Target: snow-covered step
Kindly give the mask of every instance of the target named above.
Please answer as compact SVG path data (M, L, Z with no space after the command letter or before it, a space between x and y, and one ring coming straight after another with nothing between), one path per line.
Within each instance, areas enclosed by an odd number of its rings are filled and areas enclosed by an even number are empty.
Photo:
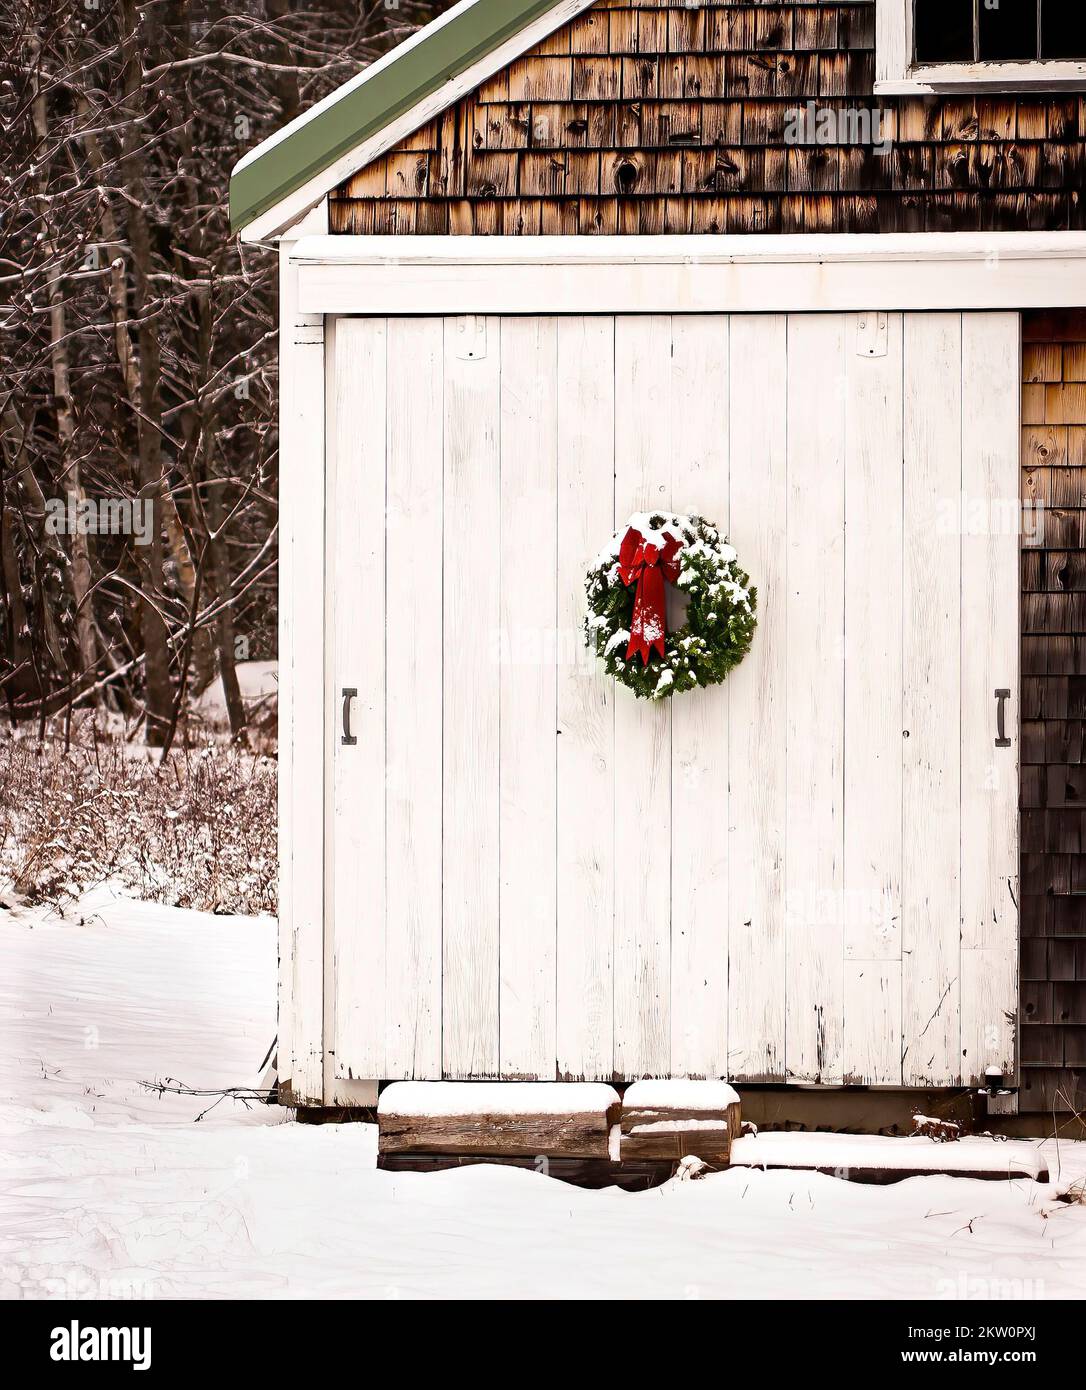
M815 1170L859 1181L887 1182L922 1174L950 1174L990 1179L1029 1179L1048 1182L1047 1164L1038 1147L1028 1142L1001 1141L990 1137L968 1137L949 1142L936 1142L925 1136L904 1137L790 1132L739 1136L731 1146L731 1166Z
M602 1083L522 1082L437 1082L395 1082L382 1092L378 1104L379 1149L382 1154L537 1156L608 1159L611 1127L617 1125L621 1101L615 1088Z
M709 1080L646 1080L631 1084L624 1093L621 1117L621 1156L623 1161L649 1159L676 1160L693 1154L711 1164L727 1164L733 1140L740 1134L740 1097L726 1082Z

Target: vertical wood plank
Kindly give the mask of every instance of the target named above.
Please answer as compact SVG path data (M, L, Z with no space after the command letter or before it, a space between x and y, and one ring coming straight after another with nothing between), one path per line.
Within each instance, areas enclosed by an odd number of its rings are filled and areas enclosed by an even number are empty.
M558 572L559 655L558 676L558 837L557 841L558 961L557 1059L559 1076L568 1080L610 1080L614 1073L614 1003L612 961L614 925L614 734L615 684L604 677L584 642L585 574L614 527L615 354L613 317L563 317L558 324Z
M443 914L443 1072L450 1077L496 1076L499 1062L498 954L499 832L499 672L496 647L500 621L500 462L499 439L500 324L496 318L487 318L485 356L464 356L456 319L445 320L444 481L445 513L444 553Z
M615 693L615 1069L622 1078L666 1074L670 1071L671 703L638 700L622 686ZM619 316L615 322L615 528L622 527L633 512L671 507L672 399L672 332L670 315Z
M386 861L386 1078L440 1079L441 1075L442 731L442 568L428 558L442 555L443 421L443 320L399 317L388 324L387 683ZM372 598L363 591L357 601L368 612Z
M960 314L907 314L904 333L904 437L906 465L904 486L903 647L903 805L902 1033L904 1085L956 1084L960 1074L960 726L961 546L958 526L947 521L947 511L960 497L962 449L961 372L962 323Z
M1017 1050L1018 949L1012 948L967 948L962 951L962 998L961 1003L962 1059L962 1083L970 1085L985 1085L985 1071L992 1067L1010 1083L1015 1079Z
M758 591L758 628L750 654L730 676L729 791L729 1074L750 1081L781 1079L785 1063L785 988L784 879L786 800L786 559L782 522L787 513L786 450L787 325L784 315L733 316L731 327L730 416L731 538Z
M794 1080L840 1082L842 1072L843 962L844 949L842 857L844 706L844 560L845 320L842 315L789 315L788 324L786 688L787 725L786 810L786 1074Z
M1020 325L1017 313L967 313L963 315L962 500L962 594L968 606L962 626L961 755L962 1066L964 1080L981 1081L986 1068L993 1065L1009 1075L1013 1064L1017 984L1004 962L1016 954L1018 935L1018 864L1019 504ZM996 748L996 689L1010 690L1004 719L1010 747Z
M844 1029L845 1083L852 1085L900 1085L901 1069L901 985L902 965L899 960L849 960L844 961Z
M845 569L844 950L846 963L844 1079L859 1084L901 1084L901 999L902 715L903 317L888 314L886 355L872 358L854 351L861 315L851 315L846 334Z
M386 389L387 325L384 319L342 319L336 327L334 405L336 435L333 504L331 508L333 696L340 703L343 689L355 689L350 718L356 745L343 746L341 720L332 725L334 775L332 796L335 836L333 864L335 1071L339 1077L368 1079L385 1077L385 631ZM359 603L365 602L368 621L359 615Z
M671 1074L685 1076L721 1076L727 1074L728 798L728 683L711 689L690 691L674 701L672 711ZM673 318L673 387L675 406L671 458L674 510L701 513L727 534L729 515L729 423L728 419L729 319L724 315L686 315Z
M501 573L500 682L500 1064L502 1076L553 1080L556 1075L556 895L557 735L556 731L557 523L557 319L526 317L501 320Z

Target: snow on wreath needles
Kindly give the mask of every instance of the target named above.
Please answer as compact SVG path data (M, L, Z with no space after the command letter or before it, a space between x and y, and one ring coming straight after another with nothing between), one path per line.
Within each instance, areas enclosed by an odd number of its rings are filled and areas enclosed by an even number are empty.
M756 625L756 590L737 562L736 552L713 525L700 516L654 512L634 514L594 561L586 580L588 611L585 626L587 645L602 661L606 671L640 698L662 699L684 691L720 683L749 652ZM687 601L685 620L676 630L667 632L664 658L654 654L647 666L637 654L626 660L635 603L636 586L623 584L618 557L628 529L637 529L646 542L662 549L669 537L682 541L676 585Z

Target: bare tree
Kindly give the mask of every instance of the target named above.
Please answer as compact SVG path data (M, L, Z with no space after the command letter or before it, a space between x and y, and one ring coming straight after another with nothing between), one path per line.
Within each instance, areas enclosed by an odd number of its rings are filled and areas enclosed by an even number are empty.
M145 718L148 741L167 743L184 721L187 694L221 677L233 733L243 733L245 712L235 668L239 656L274 656L276 557L276 277L274 255L239 243L228 227L229 172L242 153L445 7L443 3L323 0L9 0L0 13L0 118L7 176L0 184L0 687L11 718L38 720L75 703L111 698Z

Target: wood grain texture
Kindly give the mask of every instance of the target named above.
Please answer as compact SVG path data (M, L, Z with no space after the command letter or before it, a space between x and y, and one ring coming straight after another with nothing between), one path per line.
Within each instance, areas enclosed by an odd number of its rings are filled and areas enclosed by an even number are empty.
M499 753L500 692L495 641L500 625L500 322L490 317L485 324L485 356L462 356L464 325L453 319L445 320L444 466L443 863L443 1071L449 1077L497 1075L499 1070Z
M960 314L916 314L906 317L904 344L904 431L906 467L904 494L903 673L904 680L902 1006L903 1081L908 1085L955 1084L960 1076L960 853L961 547L958 526L944 522L945 508L960 496L962 446L961 357L962 331Z
M333 697L342 712L343 691L353 689L349 719L355 744L344 746L342 719L332 724L334 847L331 876L334 948L334 1054L336 1075L348 1079L385 1078L386 941L385 888L386 681L383 613L386 607L386 432L387 322L382 319L352 319L336 325L334 381L335 461L331 514L333 567ZM362 622L353 606L357 595L364 595L375 620Z
M672 712L671 975L671 1073L677 1076L715 1077L728 1073L728 775L729 687L693 691L674 703ZM672 492L677 511L702 514L727 536L729 523L729 425L730 319L722 314L673 317L673 388L679 407L675 412L671 445Z
M861 356L861 335L868 316L850 315L846 339L845 574L845 722L844 793L846 808L862 805L864 814L846 815L844 837L845 957L856 961L901 960L902 635L902 535L904 458L902 381L903 315L887 315L885 356Z
M502 1075L553 1080L556 1072L557 834L557 590L558 452L557 319L547 318L508 318L501 321L500 514L501 615L498 645L500 693L500 905L500 1069Z
M615 1071L613 958L615 883L614 790L615 686L600 679L595 662L585 646L583 627L587 607L583 579L614 524L615 351L613 318L564 317L558 321L558 522L557 553L559 633L558 656L558 810L557 857L559 1001L577 1000L577 1007L560 1007L557 1022L557 1071L566 1080L610 1080Z
M440 318L389 319L388 333L386 689L394 694L386 703L386 903L387 921L385 981L387 995L385 1079L439 1076L441 1067L442 802L439 770L442 765L442 691L443 687L442 572L436 565L419 565L419 556L443 553L444 324Z
M494 1156L551 1156L608 1159L610 1126L606 1110L595 1114L548 1115L531 1114L476 1113L460 1116L413 1116L379 1115L379 1149L382 1154L433 1153L452 1155L484 1154Z
M902 543L904 457L903 432L903 315L887 315L885 356L865 355L871 329L868 315L849 315L846 334L845 551L845 618L843 904L845 1081L885 1085L901 1083L902 715Z
M846 959L844 963L843 1080L846 1085L898 1086L902 1084L901 1009L902 991L902 962L897 959L858 960Z
M758 630L750 654L730 677L729 772L729 1074L755 1080L780 1080L785 1074L785 995L786 979L784 901L786 797L786 633L787 557L782 520L787 514L787 321L783 315L738 317L732 320L730 392L730 525L732 540L758 592Z
M840 232L1063 229L1086 227L1086 204L1080 195L1086 161L1086 119L1079 99L1058 93L875 97L874 4L862 0L840 3L658 5L651 0L629 0L618 7L599 2L433 120L436 97L421 110L426 126L338 187L330 202L333 231L346 233L562 235L832 231ZM818 134L801 120L810 101L835 119ZM872 110L882 117L877 130L869 125Z
M846 318L841 315L791 315L788 319L787 465L786 726L785 923L786 945L786 1073L791 1080L840 1081L842 1073L844 922L843 874L844 642L844 481L846 373Z
M1019 492L1019 401L1007 383L1018 378L1020 345L1017 314L963 314L962 593L969 596L969 615L962 632L962 947L1013 950L1018 938L1018 894L1016 866L1018 850L1018 623L1007 620L1018 608ZM1009 748L996 748L996 688L1012 692L1004 708Z

